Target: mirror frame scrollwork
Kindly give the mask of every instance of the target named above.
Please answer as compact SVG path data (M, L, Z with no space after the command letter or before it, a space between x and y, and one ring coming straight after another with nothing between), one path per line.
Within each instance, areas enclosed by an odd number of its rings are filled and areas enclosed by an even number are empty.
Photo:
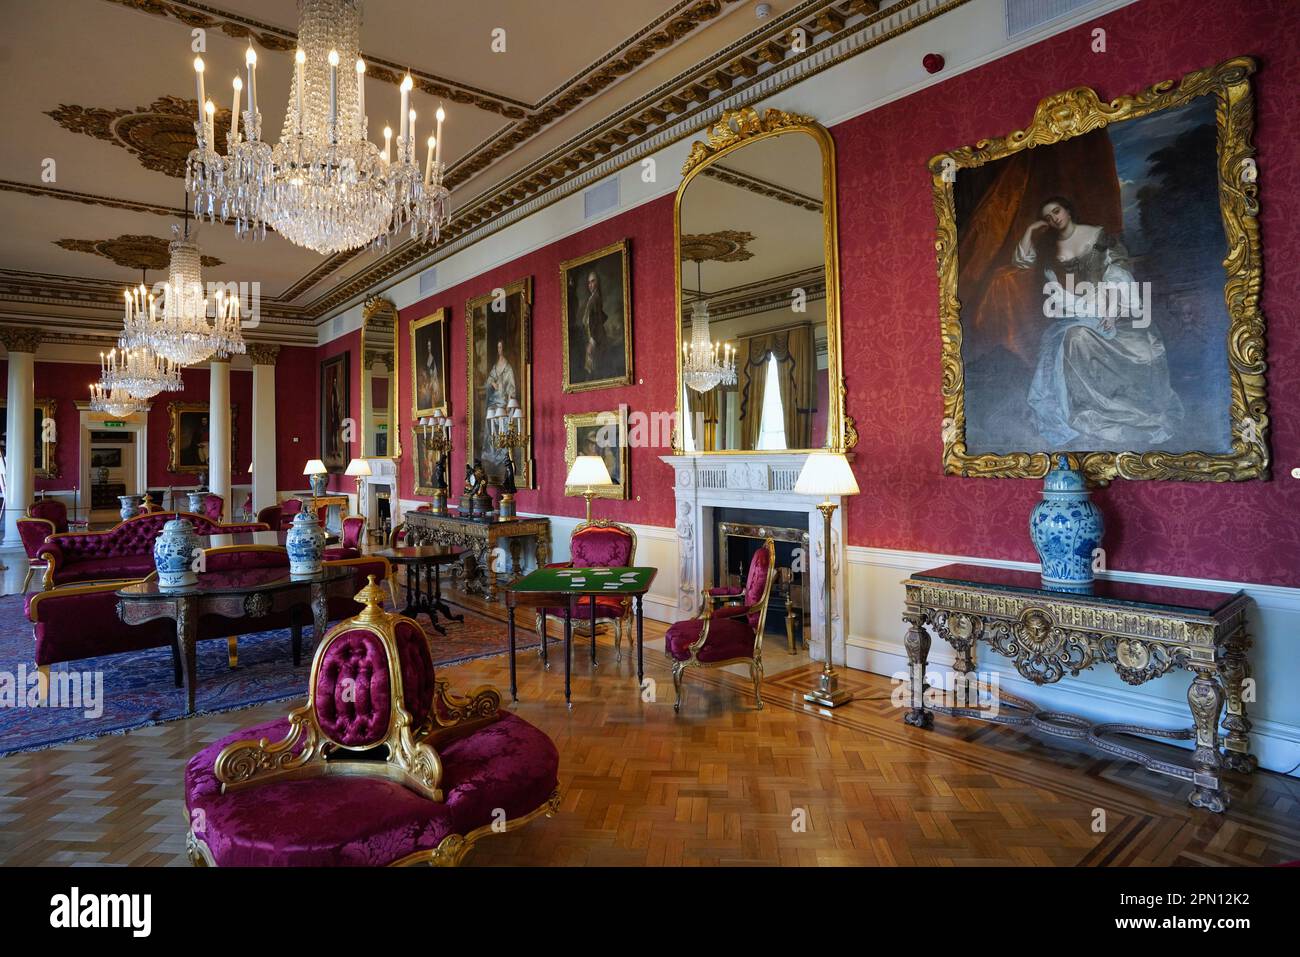
M805 453L816 451L844 451L855 446L857 436L852 419L844 414L844 402L837 211L836 162L834 142L828 130L810 117L770 108L760 114L752 108L746 107L724 113L719 121L706 129L704 141L694 141L682 171L683 177L674 201L675 308L676 312L676 421L680 423L683 415L682 342L681 207L685 191L694 179L714 162L743 147L770 137L792 134L810 135L819 147L822 161L823 239L826 280L825 308L827 329L828 390L827 440L823 448L813 449L684 451L681 428L674 431L673 445L675 454L722 455L751 455Z
M389 453L383 456L367 455L366 442L368 437L363 434L361 447L362 457L369 459L383 458L390 459L395 463L400 462L402 453L398 380L400 369L400 358L399 315L395 304L386 298L376 296L364 302L360 335L358 371L358 386L361 399L362 423L366 422L370 396L365 374L371 368L367 360L367 345L366 328L370 319L378 315L391 319L393 330L392 342L382 346L372 344L369 348L383 352L391 351L393 359L389 379L389 418L388 427Z

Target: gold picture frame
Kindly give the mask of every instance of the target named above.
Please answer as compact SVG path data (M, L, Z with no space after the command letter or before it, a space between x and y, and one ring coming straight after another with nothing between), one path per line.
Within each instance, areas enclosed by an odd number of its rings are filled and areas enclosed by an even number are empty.
M562 341L563 393L576 393L631 384L633 378L632 311L630 295L630 241L626 238L595 251L560 263L560 290L562 310ZM570 325L581 321L583 295L578 290L581 286L581 277L571 277L570 272L589 265L589 271L600 284L602 274L607 288L614 283L610 272L618 272L617 285L621 292L622 371L613 370L613 375L601 376L597 374L588 379L578 371L570 354L571 345L578 345L571 334ZM586 345L593 351L592 363L599 362L601 349L593 336ZM612 270L606 260L616 255L620 258L618 270ZM609 298L606 291L601 298ZM610 320L607 315L604 325Z
M591 487L596 498L627 500L629 496L630 480L628 468L628 431L626 406L620 405L618 411L564 414L565 440L565 474L570 471L578 454L595 454L604 458L611 475L616 481L611 484ZM603 440L609 438L608 430L612 430L617 439L617 449L614 455L607 454L609 445ZM564 494L571 497L584 495L586 488L566 486Z
M172 402L168 406L169 421L168 444L169 461L167 470L174 473L189 473L196 474L209 471L209 466L207 462L199 464L193 461L188 447L182 448L180 439L184 423L184 419L188 416L209 414L209 402L190 403ZM232 465L237 461L237 427L238 405L231 403L231 450L230 461ZM199 442L192 446L197 449Z
M1210 94L1216 98L1218 200L1226 245L1224 299L1229 320L1226 340L1231 440L1230 453L1107 450L1070 452L1093 483L1116 478L1197 481L1237 481L1269 478L1268 417L1265 390L1265 324L1258 302L1261 285L1261 251L1257 217L1259 206L1253 134L1253 98L1249 78L1257 68L1253 58L1238 57L1106 102L1091 88L1079 87L1049 96L1038 103L1032 123L1025 129L936 155L929 162L937 222L936 244L940 297L944 473L949 475L1037 479L1048 472L1054 449L969 454L967 447L966 387L959 277L955 189L956 174L1026 150L1056 144L1126 120L1138 119Z
M486 421L488 381L497 362L489 356L490 341L500 342L513 381L513 391L522 411L523 446L512 450L516 488L533 488L535 483L532 446L531 343L532 277L528 276L467 300L465 315L466 352L466 460L469 465L481 459L490 485L500 486L504 478L505 452L487 446Z
M412 322L410 326L410 342L411 406L413 419L417 421L421 418L448 414L448 340L449 318L448 309L444 307L427 316ZM437 366L433 374L441 402L437 402L437 394L429 393L430 404L421 405L420 366L420 356L423 351L426 357L431 345L435 350L434 360ZM424 349L419 348L423 342Z
M45 442L46 434L57 436L57 429L52 429L47 432L44 426L47 421L54 423L57 409L57 401L52 398L39 398L34 400L34 408L36 431L34 444L35 452L34 475L38 478L60 478L60 470L56 458L57 438Z

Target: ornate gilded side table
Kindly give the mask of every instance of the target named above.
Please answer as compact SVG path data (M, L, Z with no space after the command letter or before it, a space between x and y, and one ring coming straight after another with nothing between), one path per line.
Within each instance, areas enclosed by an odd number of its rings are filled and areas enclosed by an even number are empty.
M1221 813L1229 803L1220 778L1224 769L1249 774L1258 763L1251 751L1243 685L1249 674L1246 616L1251 600L1241 591L1233 594L1098 580L1090 594L1045 590L1037 573L955 563L917 574L905 580L910 699L904 722L929 729L935 712L1035 727L1045 733L1085 740L1098 748L1192 783L1190 804ZM1079 716L1041 711L1027 700L1001 692L997 716L991 717L976 706L933 706L925 676L932 631L954 648L956 678L975 676L976 646L981 641L1013 662L1020 675L1037 685L1053 683L1101 663L1109 664L1126 683L1136 686L1179 667L1194 673L1187 697L1195 728L1166 731L1125 724L1094 725ZM1116 734L1196 741L1191 767L1158 758L1112 739Z
M551 538L550 523L548 518L515 518L503 520L486 520L461 515L456 509L443 514L412 510L405 514L408 545L439 545L467 551L462 571L462 584L465 589L492 602L498 598L498 574L505 569L497 550L502 542L508 543L511 559L510 574L514 579L520 575L521 542L530 538L534 540L538 567L549 563Z

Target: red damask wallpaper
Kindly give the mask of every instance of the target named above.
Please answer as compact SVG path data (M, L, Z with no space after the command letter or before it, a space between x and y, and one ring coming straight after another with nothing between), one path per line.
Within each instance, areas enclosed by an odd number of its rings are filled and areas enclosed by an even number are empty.
M1043 95L1085 84L1110 99L1237 55L1252 55L1261 63L1255 82L1264 269L1262 308L1268 325L1269 393L1275 479L1230 485L1120 481L1095 495L1106 516L1108 561L1111 568L1300 586L1300 483L1288 474L1300 461L1300 311L1293 293L1300 284L1300 176L1294 159L1300 138L1300 6L1290 0L1224 4L1215 0L1146 0L836 127L848 404L858 424L857 471L862 492L849 507L849 541L857 545L1035 561L1025 522L1042 486L1038 481L971 479L942 476L940 371L933 213L927 160L937 153L1025 126ZM1106 29L1106 53L1092 53L1092 30Z
M1276 477L1272 481L1225 485L1121 481L1096 495L1106 516L1108 563L1115 569L1300 586L1300 483L1288 475L1300 462L1300 311L1291 292L1300 286L1300 177L1294 159L1300 140L1300 5L1286 0L1223 4L1220 0L1145 0L832 128L837 147L847 407L861 433L855 467L862 492L848 508L850 544L1035 562L1026 527L1041 481L945 478L941 465L940 349L929 158L940 152L1025 126L1042 96L1087 84L1109 99L1238 55L1256 56L1261 66L1255 80L1265 274L1262 306L1268 325L1270 411ZM534 346L535 456L541 489L520 493L519 508L526 511L580 516L582 500L563 497L563 413L605 409L625 400L634 409L672 409L674 375L672 197L665 197L511 262L402 311L403 337L410 322L443 305L451 309L450 380L462 448L465 368L463 310L467 298L528 274L534 277ZM631 236L636 380L645 384L577 395L561 394L559 261ZM671 473L657 458L663 449L639 449L632 456L632 501L597 503L605 517L666 526L672 523ZM410 372L403 361L403 415L409 419ZM1106 53L1093 53L1093 29L1106 30ZM409 460L403 462L402 495L413 495ZM463 451L457 450L450 481L463 474Z

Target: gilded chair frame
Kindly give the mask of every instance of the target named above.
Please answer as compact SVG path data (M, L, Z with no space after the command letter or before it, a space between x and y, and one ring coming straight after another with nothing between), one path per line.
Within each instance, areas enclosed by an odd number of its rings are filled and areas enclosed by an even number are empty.
M827 129L811 117L770 108L760 114L750 106L732 111L725 111L718 122L704 130L705 140L694 142L682 170L683 177L674 201L674 251L676 366L675 422L679 423L673 434L674 453L702 455L762 455L820 451L842 452L857 445L855 420L845 414L845 391L843 371L838 240L836 159L834 140ZM681 423L686 412L682 404L684 383L682 376L683 336L681 256L681 205L689 184L712 164L739 149L765 139L784 135L808 135L817 143L821 156L823 216L823 255L825 275L825 309L827 332L828 411L825 444L817 449L745 450L685 450Z
M36 569L48 567L49 559L33 559L29 558L27 570L23 582L21 592L26 593ZM46 539L51 535L57 534L55 524L52 520L24 514L24 516L16 520L19 525L26 523L42 523L48 526L49 530Z
M742 609L729 609L728 617L747 617L757 611L758 617L753 654L748 657L739 657L707 662L699 660L698 653L706 644L710 630L715 602L727 602L744 598L743 586L740 595L716 595L706 592L704 607L699 617L705 620L699 637L689 648L690 658L682 660L673 659L672 671L675 693L674 711L679 712L683 697L683 677L687 667L715 668L742 663L748 664L754 689L756 709L762 710L761 683L764 672L762 660L762 643L769 600L776 572L774 539L765 538L762 548L768 553L768 572L762 597L755 603Z
M597 627L601 624L609 625L614 635L616 655L617 660L621 660L621 645L624 631L628 629L628 640L631 648L632 600L630 596L621 596L622 614L617 618L598 616L591 620L586 630L589 637L594 643ZM635 560L638 543L635 530L629 526L609 520L590 520L578 524L570 535L570 542L574 535L587 528L609 528L616 529L630 538L631 542L630 560ZM540 607L535 614L535 628L542 643L548 641L545 624L547 616ZM574 633L580 633L581 620L573 622ZM543 655L543 651L539 648L539 657Z
M437 747L499 719L501 692L487 685L476 688L467 696L452 694L445 679L435 679L435 692L428 719L417 725L404 703L401 662L395 630L401 622L409 622L421 636L424 631L412 619L383 610L383 592L371 574L366 587L355 597L366 605L361 614L336 624L319 644L311 668L306 705L289 712L290 729L284 738L274 743L265 738L234 741L221 750L213 768L224 792L274 780L303 779L333 774L365 776L391 780L434 802L443 802L442 764ZM361 629L377 637L385 652L391 691L388 727L384 739L351 746L333 738L317 722L315 702L320 668L329 646L341 636ZM380 747L387 748L386 760L353 760L353 756ZM200 845L202 841L191 833L191 841ZM447 717L438 712L441 704Z

